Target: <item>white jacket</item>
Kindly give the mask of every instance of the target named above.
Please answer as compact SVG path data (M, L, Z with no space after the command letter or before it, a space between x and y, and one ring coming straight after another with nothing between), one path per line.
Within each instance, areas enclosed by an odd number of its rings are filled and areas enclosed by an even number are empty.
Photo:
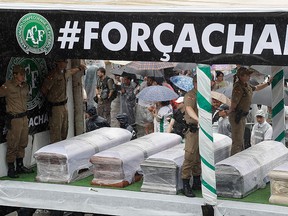
M263 122L265 123L259 124L258 122L253 126L251 134L251 146L263 141L267 140L271 140L272 138L273 130L271 125L265 121Z

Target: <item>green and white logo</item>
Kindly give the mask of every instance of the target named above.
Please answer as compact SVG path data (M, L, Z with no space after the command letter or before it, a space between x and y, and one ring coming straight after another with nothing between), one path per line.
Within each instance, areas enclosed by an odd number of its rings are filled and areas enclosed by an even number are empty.
M29 52L36 54L46 53L44 54L47 55L51 50L53 46L54 42L54 35L53 30L49 22L42 15L35 13L29 13L25 15L18 21L16 29L16 36L18 43L25 53L29 54Z
M27 105L28 110L31 110L38 106L39 108L43 106L44 101L44 97L42 96L41 91L40 91L43 80L45 76L48 72L45 60L42 58L16 58L12 57L7 67L6 80L9 80L13 78L13 69L15 65L20 65L25 69L26 73L26 82L29 86L29 93Z

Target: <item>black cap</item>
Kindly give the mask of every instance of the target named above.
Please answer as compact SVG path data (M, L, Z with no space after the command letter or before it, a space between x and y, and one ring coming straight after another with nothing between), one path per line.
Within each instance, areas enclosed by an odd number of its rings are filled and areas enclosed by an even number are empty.
M221 104L218 108L218 110L222 111L223 110L229 110L229 106L226 104Z
M85 112L91 116L97 115L97 112L95 107L92 107L90 108Z

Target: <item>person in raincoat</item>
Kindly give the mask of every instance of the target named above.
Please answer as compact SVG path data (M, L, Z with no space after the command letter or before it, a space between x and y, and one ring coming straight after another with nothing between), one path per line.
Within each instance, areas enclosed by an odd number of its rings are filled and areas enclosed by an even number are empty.
M132 81L132 77L127 74L126 73L123 77L123 82L121 85L121 90L120 109L120 113L126 113L128 116L128 123L133 126L135 126L135 114L136 96L134 92L134 91L136 87L137 86L135 82Z

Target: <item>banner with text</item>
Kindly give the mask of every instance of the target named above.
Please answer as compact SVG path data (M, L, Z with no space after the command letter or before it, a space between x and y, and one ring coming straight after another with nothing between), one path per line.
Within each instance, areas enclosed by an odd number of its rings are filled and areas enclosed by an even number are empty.
M288 13L204 13L132 12L61 11L21 10L0 10L1 15L0 26L1 30L0 35L0 57L12 56L42 58L99 59L122 60L157 61L190 62L212 64L219 64L228 63L249 65L254 64L277 65L288 65Z

